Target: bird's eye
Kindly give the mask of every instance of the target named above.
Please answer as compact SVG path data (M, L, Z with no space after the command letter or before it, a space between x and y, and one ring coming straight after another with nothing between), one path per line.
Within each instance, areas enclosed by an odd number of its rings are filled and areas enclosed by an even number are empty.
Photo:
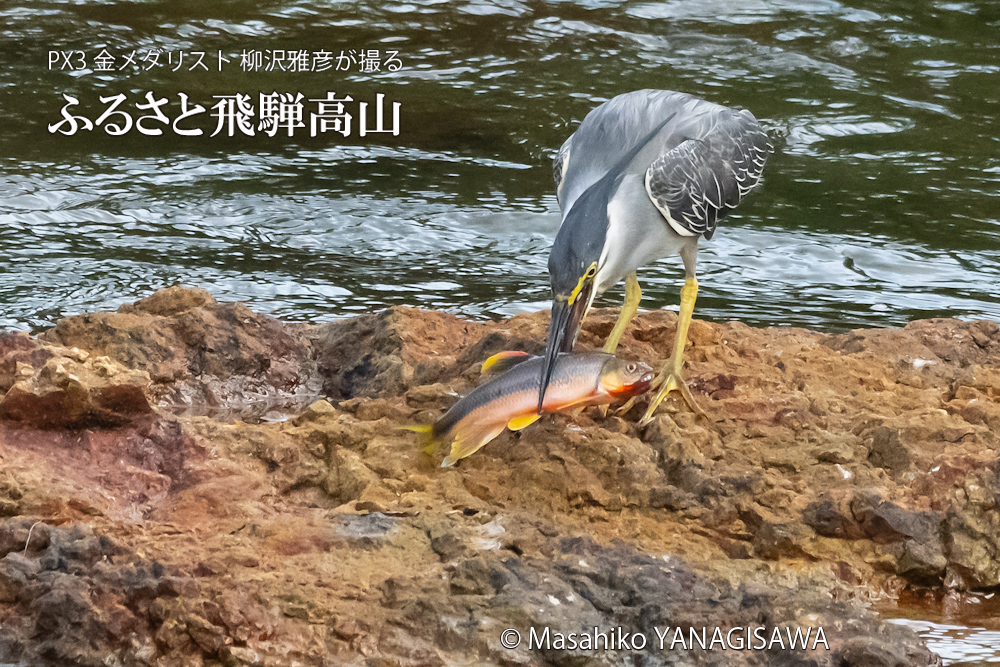
M637 371L637 364L633 362L634 363L629 363L626 367L626 371L629 373L633 373Z
M595 265L591 265L589 269L587 270L586 277L591 278L595 276L597 271L597 267Z

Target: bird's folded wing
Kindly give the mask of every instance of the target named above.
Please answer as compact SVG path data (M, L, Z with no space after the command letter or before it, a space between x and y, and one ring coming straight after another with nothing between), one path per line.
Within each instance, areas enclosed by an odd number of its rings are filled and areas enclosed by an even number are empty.
M557 200L561 206L563 202L562 189L563 175L569 161L571 144L574 135L571 135L562 145L556 156L553 159L553 173L555 184L555 188Z
M687 139L651 162L646 172L645 185L651 201L677 233L687 236L703 235L711 239L719 220L738 204L759 182L770 148L768 139L750 112L734 112L728 122L717 123L713 129L696 139Z

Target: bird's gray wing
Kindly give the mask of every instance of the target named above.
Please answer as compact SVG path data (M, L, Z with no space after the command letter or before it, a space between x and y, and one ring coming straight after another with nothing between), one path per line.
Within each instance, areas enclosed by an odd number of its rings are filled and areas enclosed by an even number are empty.
M558 202L561 206L563 201L562 192L563 175L569 161L571 145L573 138L571 134L562 145L557 154L553 160L553 173L555 184L555 189Z
M692 137L685 140L652 161L646 171L645 184L650 200L677 233L686 236L704 235L708 240L714 234L718 221L737 205L759 182L770 148L770 143L751 112L726 110L725 114L711 118L711 126L692 133Z
M638 90L618 96L590 111L560 152L572 148L565 154L561 172L561 180L558 186L560 207L566 212L580 195L609 172L624 158L636 152L657 128L661 128L666 136L677 121L662 129L664 122L672 118L679 119L688 116L690 111L706 103L684 93L658 90ZM648 166L647 162L642 165L640 173Z

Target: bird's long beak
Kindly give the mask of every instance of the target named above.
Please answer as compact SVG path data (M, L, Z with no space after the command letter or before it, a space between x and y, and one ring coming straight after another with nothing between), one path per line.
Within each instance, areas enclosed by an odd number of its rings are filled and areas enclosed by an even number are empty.
M590 303L594 284L592 279L583 281L572 302L565 296L554 296L546 349L542 370L537 413L542 414L545 394L553 372L558 354L571 351Z

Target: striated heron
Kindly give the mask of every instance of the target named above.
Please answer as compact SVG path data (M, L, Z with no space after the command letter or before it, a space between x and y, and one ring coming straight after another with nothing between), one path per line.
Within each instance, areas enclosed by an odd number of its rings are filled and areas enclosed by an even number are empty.
M653 385L657 392L640 423L647 423L668 392L678 390L693 411L704 416L682 377L683 352L698 290L695 270L698 239L711 239L719 221L758 184L771 147L767 136L749 111L732 109L682 93L659 90L641 90L619 95L589 112L576 131L564 142L554 161L554 176L562 220L548 260L553 300L539 400L539 413L557 353L571 351L582 322L595 297L625 278L627 298L603 350L614 354L620 338L637 309L641 296L635 269L657 259L680 254L687 278L681 291L680 308L673 351Z

